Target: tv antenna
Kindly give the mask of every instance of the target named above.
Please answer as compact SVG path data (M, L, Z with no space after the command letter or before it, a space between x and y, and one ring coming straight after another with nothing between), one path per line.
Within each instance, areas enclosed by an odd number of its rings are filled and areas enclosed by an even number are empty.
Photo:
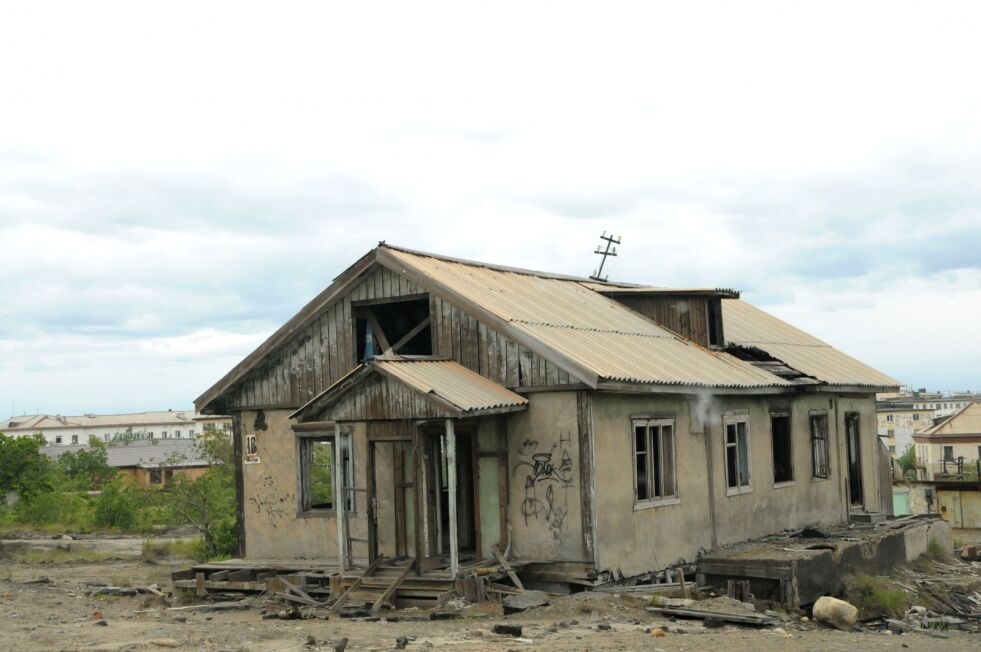
M602 256L601 262L598 268L589 278L597 281L604 282L608 279L602 275L603 270L607 257L613 257L617 256L617 248L613 245L620 245L621 239L611 235L607 236L605 230L599 238L605 242L605 250L602 244L598 245L594 253L598 255Z

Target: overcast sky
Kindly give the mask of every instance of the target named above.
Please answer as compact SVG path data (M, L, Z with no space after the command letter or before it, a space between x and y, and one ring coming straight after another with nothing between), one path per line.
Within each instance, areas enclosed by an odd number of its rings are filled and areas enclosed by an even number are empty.
M624 238L610 278L659 285L736 287L749 300L906 383L943 390L981 389L981 45L973 3L693 3L632 4L510 3L121 3L32 1L0 4L0 412L76 413L189 408L192 401L377 241L512 265L588 276L597 263L591 253L604 229Z

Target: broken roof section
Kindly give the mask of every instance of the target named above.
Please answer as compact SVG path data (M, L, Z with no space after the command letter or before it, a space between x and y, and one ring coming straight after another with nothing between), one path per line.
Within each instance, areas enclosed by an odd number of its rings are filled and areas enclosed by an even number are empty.
M396 416L421 418L443 416L464 417L518 411L526 408L529 400L489 380L453 361L392 358L377 358L364 363L302 407L290 416L304 421L313 418L332 420L365 420L391 418ZM398 395L399 389L406 389L429 404L427 408L415 407ZM361 400L349 401L351 405L337 407L352 395L362 391ZM393 409L412 412L404 414L394 414Z
M851 357L819 339L742 300L729 299L722 301L724 332L727 344L736 346L760 349L789 367L827 385L840 386L859 386L875 388L898 386L898 381Z

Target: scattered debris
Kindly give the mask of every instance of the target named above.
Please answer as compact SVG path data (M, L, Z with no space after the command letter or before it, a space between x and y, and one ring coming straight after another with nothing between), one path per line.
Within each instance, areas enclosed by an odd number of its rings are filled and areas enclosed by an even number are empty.
M49 584L52 582L47 576L43 576L35 579L29 580L23 582L24 585Z
M527 590L516 594L507 596L501 601L505 615L520 612L530 609L547 605L551 602L549 595L543 591L537 591Z
M522 626L509 624L495 624L492 629L493 633L506 636L521 637L523 631Z

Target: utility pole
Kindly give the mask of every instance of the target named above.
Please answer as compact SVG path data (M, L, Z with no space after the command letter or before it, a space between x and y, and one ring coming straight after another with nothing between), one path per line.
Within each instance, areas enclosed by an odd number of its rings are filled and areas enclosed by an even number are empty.
M620 238L614 237L612 234L608 236L604 231L599 239L605 241L605 249L602 248L603 244L598 245L594 253L601 256L601 262L598 268L590 277L591 279L602 282L608 279L602 276L603 270L607 257L613 256L617 256L617 248L613 245L619 245L621 241Z

